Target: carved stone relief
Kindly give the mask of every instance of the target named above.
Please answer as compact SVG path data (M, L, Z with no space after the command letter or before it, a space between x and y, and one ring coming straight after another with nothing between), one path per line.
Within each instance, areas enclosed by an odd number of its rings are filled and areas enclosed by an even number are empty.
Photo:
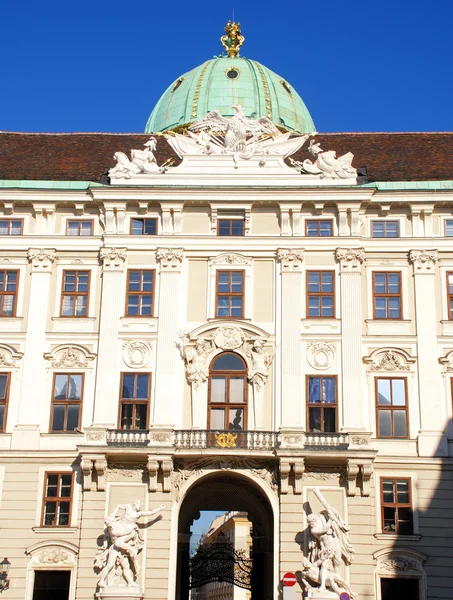
M134 340L136 341L128 341L123 343L122 355L124 363L131 368L141 368L145 366L149 363L151 357L152 345L150 342L146 341Z
M335 344L328 342L307 342L307 351L306 358L311 367L318 370L324 370L330 368L333 363L335 355Z
M99 254L99 259L103 262L103 266L105 270L114 271L122 271L125 262L127 257L127 252L126 248L115 248L101 248Z
M365 253L364 249L360 248L337 248L335 255L336 259L340 264L341 272L360 272L361 266L365 260Z
M400 349L388 348L386 349L382 349L376 350L369 355L363 358L364 362L369 365L369 371L411 371L411 364L415 364L416 358L411 356L406 352Z
M156 252L156 259L160 264L162 271L168 271L179 272L182 262L184 258L184 253L183 249L179 248L158 248Z
M92 365L88 364L93 361L96 355L90 352L84 346L68 345L63 345L55 348L49 353L44 353L44 358L50 361L51 368L88 368Z
M224 253L210 259L210 263L216 265L220 264L233 265L243 265L250 266L252 263L252 259L244 257L243 255L235 253Z
M435 264L438 260L438 250L411 250L409 253L409 259L412 264L414 269L414 273L433 273L435 269Z
M34 248L29 248L27 255L28 260L31 262L33 271L50 271L52 266L56 259L56 249L48 249L42 248L38 249Z
M18 362L22 357L23 353L17 351L12 347L5 344L0 344L0 366L10 368L8 367L15 368L19 367Z
M281 263L283 271L300 271L301 269L304 258L304 249L277 249L277 258Z

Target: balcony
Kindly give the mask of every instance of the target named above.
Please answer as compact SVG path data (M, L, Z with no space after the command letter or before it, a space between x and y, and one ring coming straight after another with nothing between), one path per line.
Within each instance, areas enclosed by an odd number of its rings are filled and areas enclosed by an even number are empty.
M225 449L240 449L270 451L278 447L279 441L279 433L270 431L243 431L221 430L178 430L174 432L174 445L177 450L218 448Z

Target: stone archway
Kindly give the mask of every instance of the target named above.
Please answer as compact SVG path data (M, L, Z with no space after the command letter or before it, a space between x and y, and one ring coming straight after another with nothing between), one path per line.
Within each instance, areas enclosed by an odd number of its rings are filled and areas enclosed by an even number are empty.
M190 550L190 526L201 510L209 510L223 512L240 510L248 513L248 517L253 526L252 549L251 600L261 600L265 598L273 598L274 548L274 518L271 504L262 489L249 478L239 473L216 471L196 481L187 492L182 502L179 513L178 530L178 546L176 592L176 600L189 600L190 574L189 560Z

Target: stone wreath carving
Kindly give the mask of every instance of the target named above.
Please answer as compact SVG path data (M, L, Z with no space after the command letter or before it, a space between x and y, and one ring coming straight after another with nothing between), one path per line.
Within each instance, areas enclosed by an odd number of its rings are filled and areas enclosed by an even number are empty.
M131 368L140 368L145 366L149 363L151 356L152 344L146 341L134 340L136 341L128 341L123 343L122 357L125 364Z
M327 342L307 342L307 360L311 367L320 370L324 370L331 367L334 359L335 352L335 348L334 344Z

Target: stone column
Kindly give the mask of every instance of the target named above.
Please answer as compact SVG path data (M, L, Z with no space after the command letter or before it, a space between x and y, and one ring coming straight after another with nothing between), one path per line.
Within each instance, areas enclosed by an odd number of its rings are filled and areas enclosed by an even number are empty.
M180 371L182 365L176 345L176 341L178 337L179 299L182 295L180 287L180 274L184 253L182 249L166 248L157 248L156 258L160 266L159 297L159 308L157 342L157 355L155 381L154 404L152 418L153 425L165 426L170 425L179 425L182 418L182 387L177 385L179 379L177 375Z
M22 381L19 404L18 422L13 433L12 444L12 449L34 449L39 447L39 441L41 416L51 399L47 397L46 374L43 362L43 353L45 345L46 322L49 308L49 292L52 270L52 266L56 259L55 249L37 249L29 248L27 257L31 264L31 272L29 298L30 309L27 321L27 328L23 361Z
M102 283L97 370L97 377L96 381L93 423L94 427L113 428L117 427L119 385L119 374L117 365L119 317L123 314L124 308L123 271L127 255L126 248L100 248L100 259L103 263Z
M438 360L437 335L437 317L435 307L435 299L436 273L435 264L438 259L438 250L410 250L409 259L413 266L414 275L417 340L419 397L421 425L418 440L418 451L420 456L447 456L447 444L444 431L446 417L443 405L443 394L441 390L441 375Z
M304 254L304 249L277 249L277 257L281 265L281 320L280 324L281 398L281 429L303 429L305 420L305 411L303 407L303 397L301 343L302 291L301 279Z
M364 249L349 249L337 248L335 256L340 265L341 311L341 318L342 336L341 340L342 352L342 423L339 430L346 431L366 431L365 410L366 398L362 383L362 306L361 267L365 258Z

